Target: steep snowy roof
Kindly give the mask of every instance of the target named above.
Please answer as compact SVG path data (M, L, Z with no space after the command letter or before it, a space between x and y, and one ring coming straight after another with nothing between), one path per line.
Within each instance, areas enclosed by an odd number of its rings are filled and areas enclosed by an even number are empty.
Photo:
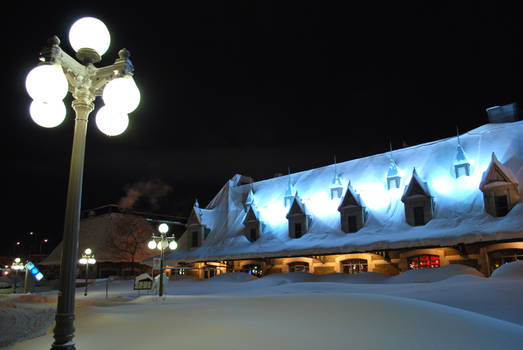
M179 261L195 261L322 254L440 245L518 238L523 238L523 207L520 202L505 217L495 218L485 213L482 195L479 186L484 173L491 162L491 156L494 152L501 167L509 169L516 180L523 184L523 121L509 123L484 125L460 136L459 142L470 164L470 176L455 177L455 169L457 137L453 137L341 163L318 168L256 182L246 185L238 185L237 176L228 181L206 208L201 210L201 221L211 231L200 247L191 251L178 250L167 255L168 263L173 264ZM365 225L358 232L347 234L340 229L340 214L337 209L343 197L331 199L330 187L334 173L338 174L346 192L348 181L365 204L368 215ZM405 221L404 208L401 197L413 174L435 200L434 218L423 226L410 226ZM287 215L290 207L283 204L290 181L293 188L297 191L312 220L307 234L298 239L289 238ZM245 217L247 213L244 201L252 187L256 209L263 228L258 241L250 242L243 234ZM400 188L387 189L387 176L393 156L401 182Z

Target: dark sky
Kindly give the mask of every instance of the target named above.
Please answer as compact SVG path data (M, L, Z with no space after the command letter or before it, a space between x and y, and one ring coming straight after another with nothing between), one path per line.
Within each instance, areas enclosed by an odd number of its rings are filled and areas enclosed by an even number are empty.
M68 30L77 17L94 16L104 21L111 33L111 46L100 65L111 64L123 46L131 51L136 81L142 93L141 106L130 115L130 127L123 135L110 138L98 131L93 119L88 129L82 208L90 208L121 201L128 188L144 183L170 187L170 192L151 205L148 196L136 203L137 208L172 215L187 215L196 197L204 206L236 172L261 180L290 168L292 172L333 164L334 154L340 162L387 151L391 140L393 148L400 148L404 142L413 145L455 135L456 125L464 133L487 122L486 107L521 101L523 89L522 20L516 8L500 7L494 2L462 6L454 2L402 7L373 3L358 8L327 1L216 1L122 2L104 1L105 5L35 5L21 1L2 23L4 42L3 60L4 120L6 192L2 254L13 254L16 240L27 240L29 231L51 239L50 248L61 239L74 120L70 95L65 100L69 112L64 123L55 129L43 129L32 122L27 111L30 101L24 86L26 73L37 63L38 53L50 36L57 34L64 50L73 56L68 40Z

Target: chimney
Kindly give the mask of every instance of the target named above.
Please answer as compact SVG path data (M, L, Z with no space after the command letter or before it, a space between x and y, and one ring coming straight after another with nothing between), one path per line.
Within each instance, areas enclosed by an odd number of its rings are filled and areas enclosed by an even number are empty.
M518 111L517 104L513 103L502 106L497 106L491 107L486 109L490 123L499 123L514 122L519 120L520 118Z

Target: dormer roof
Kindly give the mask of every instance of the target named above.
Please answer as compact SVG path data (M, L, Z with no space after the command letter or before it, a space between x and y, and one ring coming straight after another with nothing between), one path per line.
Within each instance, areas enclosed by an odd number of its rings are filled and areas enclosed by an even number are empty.
M350 182L350 180L347 186L347 190L338 208L338 211L343 208L347 207L352 206L364 207L363 203L362 203L360 195L354 190Z
M403 201L409 197L417 195L423 195L421 196L431 197L431 195L427 185L419 176L415 168L414 167L410 183L405 189L405 191L401 199Z
M480 184L480 189L483 191L490 187L509 184L519 185L518 180L511 170L502 164L497 158L494 152L493 152L491 157L491 161L486 171L484 172L482 180Z
M244 225L249 222L259 222L259 215L257 211L254 207L255 206L250 206L243 222Z
M302 201L300 197L299 198L298 193L296 193L293 200L289 211L286 217L289 218L289 216L294 215L308 215L305 206Z

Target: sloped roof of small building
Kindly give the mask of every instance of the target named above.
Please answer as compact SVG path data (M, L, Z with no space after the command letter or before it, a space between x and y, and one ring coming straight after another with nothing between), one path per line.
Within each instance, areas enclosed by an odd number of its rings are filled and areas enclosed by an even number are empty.
M78 248L78 258L80 258L83 251L87 248L91 248L96 258L97 262L129 262L129 259L124 258L119 254L115 254L112 250L108 248L107 238L111 233L114 228L114 222L125 216L129 216L146 219L141 215L128 214L109 210L110 211L97 215L87 216L81 219L80 226ZM41 265L59 265L62 251L62 242L60 242L56 248L52 251L50 255L40 262ZM151 251L150 255L148 251L142 251L134 257L139 261L145 258L154 256L157 252ZM159 219L161 215L151 214L150 217L156 215Z
M290 177L278 177L252 183L248 185L237 185L236 177L228 181L205 209L201 209L201 221L211 232L199 248L189 251L179 250L166 255L167 263L237 259L263 257L273 257L343 253L427 246L450 245L483 241L523 238L523 205L517 204L505 217L495 218L485 213L482 196L479 186L484 173L489 166L493 151L502 166L510 169L519 183L523 183L523 121L509 123L484 125L460 136L460 143L470 163L470 176L455 177L454 163L456 158L457 137L448 138L336 164L336 170L346 191L348 180L360 196L367 209L368 219L362 229L355 233L345 234L340 227L339 198L331 199L329 192L335 165L313 169L292 174L292 181L312 219L308 233L297 239L289 238L287 214L290 209L283 204ZM434 218L423 226L410 226L405 222L404 207L401 198L414 170L435 200ZM254 193L257 214L264 227L258 240L252 243L242 234L244 220L247 213L243 201L251 187ZM402 180L400 188L388 190L386 181L392 155Z

